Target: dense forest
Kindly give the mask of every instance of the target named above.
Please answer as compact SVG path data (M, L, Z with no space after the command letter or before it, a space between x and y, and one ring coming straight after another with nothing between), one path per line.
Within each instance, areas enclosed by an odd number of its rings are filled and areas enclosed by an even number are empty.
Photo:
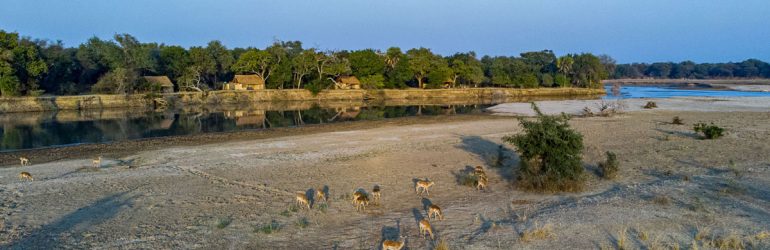
M663 62L648 64L643 63L623 64L616 65L612 77L617 79L624 78L664 78L679 79L683 78L702 79L718 79L741 78L770 78L770 64L756 59L750 59L737 63L695 63L691 61L686 61L678 63L668 62Z
M89 93L123 94L156 91L160 88L145 81L141 76L167 76L174 82L176 91L202 91L222 88L222 84L231 80L235 74L256 74L265 79L267 89L305 88L315 91L332 88L337 77L353 75L360 79L363 88L371 89L386 88L409 88L475 87L488 86L526 88L568 86L596 88L601 86L600 81L608 77L607 67L600 58L591 54L571 54L558 57L550 50L522 53L519 57L487 56L480 58L473 52L459 53L449 56L439 55L426 48L415 48L404 51L396 46L383 51L369 49L350 51L322 51L312 48L304 48L300 41L277 41L265 48L228 48L218 41L211 41L204 47L185 47L153 43L144 43L127 34L116 34L111 41L94 37L76 47L66 47L61 43L22 37L18 33L0 31L0 95L5 96L36 95L46 94L69 95Z

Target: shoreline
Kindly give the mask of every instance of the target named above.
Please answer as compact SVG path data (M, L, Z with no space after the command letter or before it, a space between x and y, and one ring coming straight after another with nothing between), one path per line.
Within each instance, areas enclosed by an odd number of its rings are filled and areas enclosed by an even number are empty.
M500 88L468 88L466 89L415 89L393 90L389 89L381 90L326 90L314 95L309 91L302 89L288 89L278 90L274 89L241 91L222 90L203 92L181 92L164 94L102 95L22 97L0 97L0 113L34 112L68 110L89 110L115 108L143 108L147 109L229 105L248 104L266 104L278 102L307 101L321 102L336 101L345 101L361 103L367 102L394 101L412 102L420 100L429 102L433 100L450 101L477 100L501 100L531 97L597 97L606 93L604 89L570 88L548 88L526 89Z
M284 127L253 130L246 130L223 132L216 132L186 135L156 137L126 140L103 143L84 143L0 152L0 169L18 167L18 158L23 156L31 159L34 164L39 164L77 158L94 158L100 155L113 158L119 158L145 151L158 150L171 147L190 146L202 146L219 143L244 141L275 138L279 137L314 134L341 130L345 131L393 126L424 124L492 119L508 119L510 118L481 114L461 114L446 116L416 116L347 122L320 124L311 124L298 127Z
M446 214L446 220L430 221L438 237L452 246L471 249L495 249L502 245L518 248L557 249L566 245L587 250L611 243L620 230L628 230L628 248L647 248L654 245L691 245L694 235L709 231L708 237L694 243L705 247L727 237L763 250L770 242L755 235L765 235L770 216L766 202L770 171L767 155L755 153L768 151L768 113L724 112L700 112L652 110L607 117L575 118L569 126L585 135L582 161L585 165L586 187L579 193L536 193L515 188L519 157L514 147L502 141L504 136L521 132L518 122L510 117L484 116L456 116L451 119L403 119L389 123L350 123L347 130L336 126L307 135L292 131L276 138L251 138L202 144L189 143L130 152L131 147L122 148L125 157L106 156L102 166L92 169L90 157L84 154L48 163L33 162L29 167L0 168L4 193L0 246L8 248L83 248L108 247L132 249L169 248L214 248L225 245L235 248L307 249L318 248L365 249L379 246L383 240L405 235L409 249L430 249L433 242L419 238L417 222L425 216L425 204L437 204ZM727 134L718 140L701 140L689 126L668 124L672 116L680 116L686 124L711 120L727 129ZM346 195L360 188L370 189L374 185L382 186L382 203L373 204L364 211L356 211ZM323 206L313 203L311 209L292 209L296 192L311 193L318 189L328 190L330 201ZM479 191L462 183L462 176L479 164L488 170L489 190ZM604 160L606 150L617 153L621 166L614 180L601 179L596 164ZM429 195L415 196L414 178L428 178L436 183ZM546 231L546 237L525 239L521 232ZM33 174L35 181L22 181L16 177L22 170ZM264 232L265 225L276 225L277 230ZM639 231L652 237L642 239Z

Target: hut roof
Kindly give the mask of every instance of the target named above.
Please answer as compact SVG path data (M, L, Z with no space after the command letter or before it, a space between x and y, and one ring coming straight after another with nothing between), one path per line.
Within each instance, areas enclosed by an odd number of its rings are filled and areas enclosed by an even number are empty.
M338 78L338 81L343 84L354 85L359 85L361 84L358 78L354 76L342 76Z
M170 79L166 76L144 76L143 78L147 81L151 83L156 83L164 87L173 87L173 84Z
M264 85L265 83L264 79L261 77L257 75L235 75L233 81L231 82L235 83L239 83L245 85Z

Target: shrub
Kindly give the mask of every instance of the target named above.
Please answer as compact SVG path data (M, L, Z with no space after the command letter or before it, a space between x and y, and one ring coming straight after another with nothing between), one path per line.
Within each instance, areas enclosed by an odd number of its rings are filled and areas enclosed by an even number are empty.
M478 181L478 177L476 175L469 173L462 175L459 179L459 183L462 185L470 187L476 187L476 182Z
M255 229L255 232L260 232L265 234L269 234L280 231L282 227L277 221L273 220L268 224L262 226L262 227Z
M651 109L656 108L658 107L656 103L657 102L649 101L645 104L646 105L642 107L645 109Z
M385 79L383 75L379 74L374 74L376 75L373 75L361 77L361 84L364 89L382 89L385 85Z
M617 157L615 153L608 151L606 153L606 161L604 162L599 163L599 167L601 171L602 177L609 179L611 179L615 177L619 168L619 162L617 161Z
M715 125L712 123L708 125L704 123L698 123L694 125L693 130L696 132L703 133L703 134L706 139L715 139L723 136L724 129Z
M298 219L295 223L296 226L300 228L307 228L305 227L309 226L309 221L308 219L303 217L303 218Z
M684 124L682 119L678 116L675 116L672 120L672 124L678 125L682 125Z
M524 133L511 136L507 136L503 138L506 142L515 145L521 157L517 180L519 186L528 189L547 191L577 191L581 189L584 181L583 174L584 169L581 163L581 154L583 147L582 135L570 128L568 123L569 117L564 114L560 116L545 116L533 102L532 107L538 116L535 121L529 121L524 118L518 118Z
M217 222L216 227L219 229L223 229L230 225L232 223L232 219L228 217L224 218L221 218L217 220Z

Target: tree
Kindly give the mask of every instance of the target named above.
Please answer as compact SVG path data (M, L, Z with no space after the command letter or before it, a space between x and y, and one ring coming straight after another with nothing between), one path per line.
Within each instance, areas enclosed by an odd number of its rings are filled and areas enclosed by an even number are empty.
M470 85L477 87L484 79L484 74L481 62L476 57L475 51L466 53L458 53L449 58L449 65L453 72L452 83L455 84L458 82L465 85Z
M606 79L608 74L601 62L599 58L589 53L582 53L584 54L574 55L573 72L572 82L574 86L592 88L602 88L601 80Z
M412 72L414 77L418 84L418 88L424 88L424 82L426 78L430 72L431 68L434 64L432 64L435 56L429 49L425 48L420 48L418 49L410 49L406 54L408 58L409 68Z
M646 74L653 77L662 78L667 78L670 76L673 66L672 68L672 63L654 63L648 67Z
M580 190L584 181L582 161L581 155L583 147L582 134L570 128L568 121L569 117L563 114L559 116L548 116L543 114L533 102L532 106L537 116L537 120L530 120L523 118L519 118L520 125L525 133L503 137L503 141L514 145L521 158L518 177L518 185L522 188L546 191L576 191Z
M266 80L269 78L271 71L276 65L274 58L269 52L262 50L252 49L242 54L238 61L233 64L232 69L237 73L250 73L255 74Z
M0 30L0 91L3 91L2 95L8 95L33 94L38 88L38 84L44 74L49 70L40 53L38 45L27 38L19 38L18 33L10 33Z
M190 64L190 56L186 49L180 46L161 46L159 56L160 63L159 67L162 74L167 76L171 79L178 80L185 72Z
M314 69L316 64L315 57L315 51L316 50L312 49L302 51L302 52L298 55L292 59L293 70L294 80L296 83L297 88L301 88L301 84L304 76L308 75Z
M203 83L209 83L211 76L217 72L216 66L216 62L212 56L207 52L205 48L201 47L191 47L189 50L189 55L190 63L185 72L185 77L189 78L193 77L191 72L195 72L199 75L193 78L200 78Z
M375 75L370 75L362 77L360 80L363 88L366 89L380 89L384 87L385 87L385 79L383 75L379 74L373 74Z
M221 79L225 77L229 71L234 62L234 58L230 52L220 41L216 40L209 42L205 49L209 56L213 62L213 83L219 83Z
M365 49L351 52L348 56L348 59L350 63L351 70L353 75L360 78L366 76L377 74L383 74L385 70L386 65L386 61L372 49Z
M550 50L542 50L544 51L531 52L527 52L521 53L521 57L525 64L530 65L530 71L536 73L548 73L553 72L554 69L552 67L555 63L557 59L553 52Z

